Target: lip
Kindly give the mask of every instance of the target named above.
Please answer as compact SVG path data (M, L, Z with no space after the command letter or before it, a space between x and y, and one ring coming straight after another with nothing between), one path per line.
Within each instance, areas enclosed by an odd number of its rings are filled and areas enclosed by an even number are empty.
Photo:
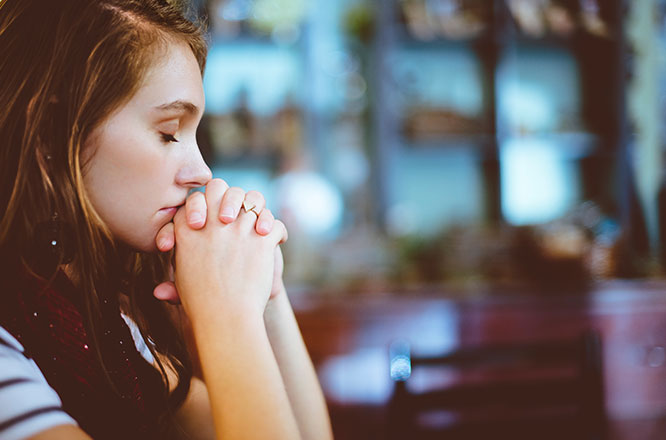
M161 209L158 212L163 215L167 216L171 218L175 215L180 206L175 206L173 207L169 207Z

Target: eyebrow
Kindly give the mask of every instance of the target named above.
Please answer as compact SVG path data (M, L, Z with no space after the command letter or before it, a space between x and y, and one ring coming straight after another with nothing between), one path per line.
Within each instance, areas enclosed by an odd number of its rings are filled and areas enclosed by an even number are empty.
M174 110L179 111L183 111L189 114L193 115L197 115L199 112L199 108L195 105L187 101L177 100L172 102L160 105L154 108L161 111L172 111Z

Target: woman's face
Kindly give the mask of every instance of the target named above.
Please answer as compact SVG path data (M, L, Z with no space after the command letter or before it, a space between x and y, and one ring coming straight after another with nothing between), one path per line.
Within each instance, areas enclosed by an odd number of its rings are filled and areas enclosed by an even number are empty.
M211 177L211 171L203 161L195 138L196 130L204 109L204 95L200 71L195 56L186 44L170 43L164 54L150 70L140 88L127 104L118 109L93 132L86 142L83 155L85 188L93 206L116 238L141 251L156 251L155 238L159 230L173 218L177 207L183 204L190 189L204 185Z

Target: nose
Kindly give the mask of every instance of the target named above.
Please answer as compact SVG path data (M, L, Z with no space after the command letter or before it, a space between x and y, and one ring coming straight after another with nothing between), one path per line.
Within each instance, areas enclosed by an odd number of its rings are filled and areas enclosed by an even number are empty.
M183 164L176 175L176 184L190 188L194 188L206 185L208 181L212 179L212 172L203 159L203 158L197 145L195 143L194 148L188 149L184 157Z

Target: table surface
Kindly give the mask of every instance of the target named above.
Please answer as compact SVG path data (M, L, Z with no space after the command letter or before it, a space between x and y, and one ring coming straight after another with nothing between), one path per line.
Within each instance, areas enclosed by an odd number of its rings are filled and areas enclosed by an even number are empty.
M660 429L664 428L662 419L666 411L666 281L614 281L595 284L586 294L566 295L509 294L490 289L466 296L444 288L423 289L419 292L363 295L296 295L292 299L301 330L316 367L329 404L338 407L352 406L381 407L388 401L393 388L388 372L388 346L396 340L408 340L414 353L438 354L460 347L501 343L566 339L576 337L584 330L594 328L602 335L607 410L610 418L629 422L637 420L660 420Z

